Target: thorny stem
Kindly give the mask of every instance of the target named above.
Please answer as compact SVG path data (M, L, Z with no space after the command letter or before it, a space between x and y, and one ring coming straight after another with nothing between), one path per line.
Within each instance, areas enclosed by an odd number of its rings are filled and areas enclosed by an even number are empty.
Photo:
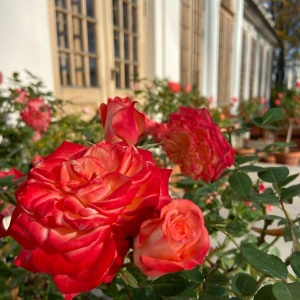
M273 220L265 220L264 225L264 226L261 233L259 238L258 239L257 245L259 246L263 243L265 242L266 231L269 225L271 225L272 221Z

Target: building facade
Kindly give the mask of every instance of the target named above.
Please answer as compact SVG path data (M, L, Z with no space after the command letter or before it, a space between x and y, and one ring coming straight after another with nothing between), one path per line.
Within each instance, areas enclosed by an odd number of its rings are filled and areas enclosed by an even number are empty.
M77 103L96 106L108 97L121 96L128 94L133 86L135 78L165 78L185 84L190 83L198 87L202 95L213 99L215 105L227 105L232 98L248 100L252 97L263 97L268 99L270 94L272 55L277 39L273 26L260 2L256 0L25 0L0 1L0 68L4 75L9 75L13 72L27 69L44 81L48 89L53 90L58 97L71 100Z

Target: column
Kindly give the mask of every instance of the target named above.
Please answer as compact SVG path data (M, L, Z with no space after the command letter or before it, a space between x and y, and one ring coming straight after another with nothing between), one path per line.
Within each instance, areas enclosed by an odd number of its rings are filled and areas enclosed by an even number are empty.
M232 55L232 60L231 83L231 98L235 98L240 99L240 94L239 96L240 90L241 68L242 49L243 27L244 0L240 0L235 2L235 12L233 28L233 32ZM238 105L238 103L235 104Z
M209 97L213 97L215 107L217 104L218 68L219 42L220 1L221 0L205 0L205 20L204 43L203 68L203 80L202 85L203 89L202 92L204 96Z

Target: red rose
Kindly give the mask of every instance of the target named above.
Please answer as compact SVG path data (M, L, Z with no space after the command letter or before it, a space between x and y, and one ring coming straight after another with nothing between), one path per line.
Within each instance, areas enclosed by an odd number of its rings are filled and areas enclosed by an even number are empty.
M16 180L26 175L22 173L22 172L15 168L12 168L6 171L0 171L0 178L8 176L14 176L14 180Z
M119 269L129 248L129 243L124 239L125 235L135 235L141 223L163 205L171 200L166 192L168 175L165 170L160 171L150 159L150 152L123 145L101 142L90 148L65 141L59 148L47 157L39 159L29 173L28 178L16 193L17 207L13 214L7 233L22 245L23 249L16 260L15 264L33 272L42 272L52 275L57 286L62 293L71 295L90 290L96 287L102 282L109 282Z
M145 275L152 277L157 277L167 273L193 269L197 265L202 265L210 246L209 235L204 225L204 221L202 213L199 207L189 200L174 199L171 203L162 208L160 218L150 219L144 222L141 226L140 231L134 241L134 249L133 254L135 263Z
M191 176L194 180L201 179L208 182L217 180L225 169L233 164L234 160L234 151L227 141L222 135L219 125L213 123L209 112L205 109L186 108L181 107L178 112L172 113L169 118L168 129L163 138L163 147L169 158L173 162L180 165L181 170L184 175Z
M39 133L41 133L46 132L51 122L51 112L50 108L45 102L42 98L36 98L34 99L30 99L27 104L27 105L21 112L21 116L23 121L29 126L35 130Z
M279 106L277 107L281 106L281 100L280 99L276 99L274 102L276 106Z
M178 83L172 81L168 81L167 84L167 85L171 92L172 91L173 93L177 93L180 92L181 88L181 85Z
M167 130L167 124L165 123L156 122L152 120L147 116L145 114L145 126L144 130L143 135L149 135L153 137L154 142L158 143L162 141L162 137Z
M138 141L139 135L143 132L144 126L144 115L135 109L134 106L136 102L131 101L129 97L125 98L115 97L114 99L108 98L108 104L101 104L99 111L100 116L103 124L104 130L104 137L107 142L112 143L120 142L125 141L129 145L135 145Z

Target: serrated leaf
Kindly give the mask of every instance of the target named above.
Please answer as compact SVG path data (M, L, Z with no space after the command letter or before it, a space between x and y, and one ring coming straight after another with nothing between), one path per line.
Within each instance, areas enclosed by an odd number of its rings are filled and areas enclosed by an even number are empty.
M274 168L269 168L262 171L258 172L258 177L262 180L271 183L279 183L283 181L288 177L289 173L289 169L286 167L272 167Z
M283 279L286 279L288 274L288 270L286 266L280 258L274 255L268 254L261 250L246 246L242 246L241 249L243 257L246 259L249 264L257 270L263 273L272 277Z
M252 187L252 183L251 179L247 174L240 172L235 172L230 176L229 181L230 185L237 193L246 198L247 196L250 192Z
M241 296L247 297L252 296L255 292L257 288L257 283L255 279L250 275L245 273L239 273L235 275L232 281L232 289L236 292Z
M300 277L300 251L297 251L292 254L290 258L291 266L294 272L299 279Z
M275 297L275 299L280 300L284 299L285 300L299 300L299 296L300 284L299 282L292 283L288 283L278 282L276 283L275 283L272 289L272 291Z
M264 286L255 294L254 299L255 300L276 300L272 292L272 289L273 285L267 285L265 286Z

